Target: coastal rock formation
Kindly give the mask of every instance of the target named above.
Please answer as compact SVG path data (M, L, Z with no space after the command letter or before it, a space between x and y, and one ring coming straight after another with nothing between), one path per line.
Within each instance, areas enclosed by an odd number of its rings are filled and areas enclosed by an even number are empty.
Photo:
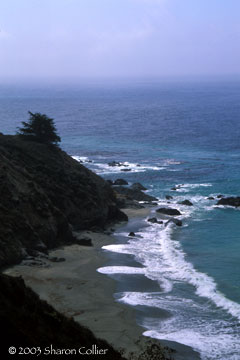
M113 184L114 186L114 182L110 179L107 179L106 182L110 183L108 184L112 186Z
M217 205L226 205L235 207L239 207L240 205L240 197L228 197L226 198L221 198L217 203Z
M156 217L152 217L154 218L149 218L147 221L152 223L163 224L163 221L158 220Z
M179 210L171 208L160 208L156 210L156 212L161 213L166 215L175 216L181 215L181 212Z
M92 239L90 237L86 236L82 236L81 233L77 232L73 232L74 238L75 238L74 243L75 243L82 246L93 246Z
M127 235L130 237L135 237L136 236L134 232L131 232Z
M118 206L122 209L130 208L135 209L140 209L145 207L138 202L138 201L128 198L124 195L116 193L118 204Z
M189 206L193 206L193 203L190 201L186 199L187 200L184 200L180 202L179 203L179 204Z
M119 178L121 179L116 179L113 184L114 185L119 185L117 186L122 185L128 185L128 182L126 180Z
M124 195L127 199L141 201L157 201L157 199L156 198L145 193L140 190L136 189L121 187L123 186L119 186L114 188L114 190L119 194Z
M116 166L120 167L121 166L128 166L123 164L123 163L115 161L111 161L113 162L108 163L108 166L115 167Z
M103 228L108 222L128 220L126 216L118 209L115 193L107 182L86 168L57 147L30 141L25 141L16 136L0 136L0 190L1 194L0 209L0 266L4 266L18 262L31 250L36 250L40 251L73 241L72 229L89 229L93 227Z
M177 226L182 226L182 221L178 219L173 218L169 220L163 225L167 226L169 223L173 223Z
M173 191L179 190L181 187L181 185L177 185L173 187L170 189Z
M145 188L141 183L136 183L132 184L130 188L134 190L138 190L143 191L147 190L146 186Z

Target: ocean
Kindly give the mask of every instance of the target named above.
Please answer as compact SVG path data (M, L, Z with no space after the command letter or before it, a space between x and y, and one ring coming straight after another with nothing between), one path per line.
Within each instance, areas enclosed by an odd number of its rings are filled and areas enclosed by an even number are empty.
M139 182L146 186L148 193L158 198L158 207L169 206L180 210L183 226L151 224L145 219L132 220L128 225L115 231L116 243L103 248L110 262L98 271L114 278L117 285L116 300L136 307L137 322L143 326L144 335L156 338L179 342L190 346L200 352L202 360L240 360L240 210L216 205L218 195L231 196L240 196L240 80L170 81L150 81L94 81L71 85L18 84L0 85L0 132L13 135L21 122L28 119L28 111L44 113L53 118L62 140L61 147L85 165L106 179L124 178L130 183ZM185 206L178 203L187 198L194 206ZM121 166L108 166L111 161L122 162ZM129 230L134 230L137 236L133 238L128 237ZM165 195L173 196L167 201ZM215 200L207 199L213 196Z

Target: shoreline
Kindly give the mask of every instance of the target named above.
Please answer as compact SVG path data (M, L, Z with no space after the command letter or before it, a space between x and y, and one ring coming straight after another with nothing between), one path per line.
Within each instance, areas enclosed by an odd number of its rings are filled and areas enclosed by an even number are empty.
M136 321L136 312L134 308L116 301L113 296L116 291L116 281L110 277L95 271L99 268L105 266L109 260L107 255L101 248L105 245L116 243L114 236L103 233L84 231L80 235L92 238L93 246L70 245L58 248L49 252L51 256L65 259L65 261L54 263L45 258L46 267L20 265L16 265L4 271L5 274L13 276L22 276L27 286L31 287L38 295L67 317L71 317L77 322L91 330L95 336L105 340L117 350L121 351L127 359L135 359L144 354L155 344L158 348L158 359L191 360L200 359L198 354L190 347L174 342L157 340L143 336L144 328L138 325ZM129 221L136 218L140 219L148 215L151 209L144 208L142 209L128 209L124 210L129 217ZM117 224L113 226L122 228L123 224ZM166 346L174 350L163 349ZM165 355L160 358L160 352ZM151 356L145 359L151 359Z

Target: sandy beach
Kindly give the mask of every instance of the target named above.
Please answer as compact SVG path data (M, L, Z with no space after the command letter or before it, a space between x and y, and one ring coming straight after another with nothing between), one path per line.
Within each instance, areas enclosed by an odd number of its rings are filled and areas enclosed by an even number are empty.
M100 267L104 266L108 260L106 253L101 249L103 245L113 244L115 241L114 237L105 233L85 231L80 235L92 238L93 247L74 245L61 247L50 252L50 256L66 259L61 262L52 262L48 259L44 259L45 266L35 266L17 265L6 270L5 273L12 276L22 276L28 286L32 288L41 298L45 300L66 316L75 318L74 320L87 327L98 337L107 340L115 348L119 350L123 349L123 354L126 358L136 359L150 347L154 344L158 344L158 354L160 354L160 342L146 337L142 336L144 329L136 324L136 317L135 310L129 306L116 302L113 296L116 289L116 284L114 280L107 276L96 271ZM174 351L165 350L165 355L167 359L186 360L192 360L199 359L198 355L190 348L180 344L169 342L162 342L162 344L170 346ZM148 213L150 209L145 209L135 210L131 209L126 212L130 218L145 217ZM149 359L154 358L150 355Z

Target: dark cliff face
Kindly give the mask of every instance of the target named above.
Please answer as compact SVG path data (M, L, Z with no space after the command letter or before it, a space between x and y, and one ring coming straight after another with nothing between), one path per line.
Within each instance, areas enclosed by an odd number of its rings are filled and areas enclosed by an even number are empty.
M127 220L126 216L118 209L114 193L108 183L73 159L63 151L55 147L29 141L25 141L16 136L0 136L0 267L17 262L23 257L25 250L42 250L72 241L72 229L88 229L92 227L103 227L109 222Z
M2 328L1 343L2 358L11 358L12 355L8 355L8 349L11 345L17 348L17 353L19 353L20 347L25 348L40 347L43 355L46 347L49 350L51 343L54 349L76 349L77 352L79 348L91 349L94 343L98 349L108 349L103 357L107 360L115 359L124 360L122 356L104 341L96 338L91 331L62 315L51 306L44 301L40 300L38 296L30 288L26 287L23 280L19 278L14 278L4 275L0 275L0 287L5 290L0 292L0 316ZM90 355L83 358L96 359L99 355ZM58 356L51 355L47 356L51 358L55 358ZM74 358L82 357L77 353ZM66 355L67 358L72 355ZM46 357L44 356L38 358Z

